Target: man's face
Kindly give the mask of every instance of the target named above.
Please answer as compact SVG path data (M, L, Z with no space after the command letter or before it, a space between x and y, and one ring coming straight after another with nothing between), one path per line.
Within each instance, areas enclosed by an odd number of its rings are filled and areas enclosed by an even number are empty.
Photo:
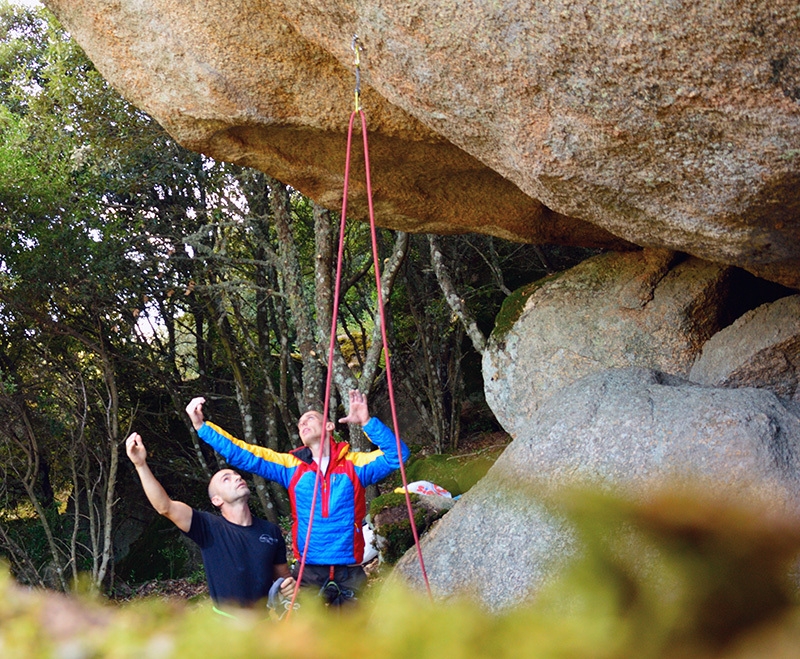
M316 444L321 440L323 427L323 417L321 413L313 410L303 413L298 422L298 430L301 440L305 446Z
M223 503L232 503L243 498L246 500L250 497L250 491L244 479L236 472L230 469L224 469L217 472L212 478L209 485L209 494L214 505L218 507Z

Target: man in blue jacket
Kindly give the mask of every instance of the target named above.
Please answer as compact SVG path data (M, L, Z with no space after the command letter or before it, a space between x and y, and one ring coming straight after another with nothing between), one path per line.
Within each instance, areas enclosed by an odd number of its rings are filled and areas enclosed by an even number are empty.
M366 512L365 488L380 481L400 466L400 454L404 463L410 453L407 447L383 422L369 415L366 397L358 390L349 391L349 413L339 423L358 423L378 449L370 452L354 452L347 443L331 441L329 454L323 442L323 429L332 434L335 425L331 422L324 423L323 415L315 410L306 411L298 420L298 430L303 446L288 453L280 453L264 447L243 442L212 423L205 422L202 409L205 398L193 398L186 410L200 438L214 448L232 466L280 483L288 490L292 513L292 547L295 558L300 561L305 547L314 489L318 485L307 556L301 585L325 589L329 600L340 594L339 602L358 591L367 579L361 564L364 551L362 527Z

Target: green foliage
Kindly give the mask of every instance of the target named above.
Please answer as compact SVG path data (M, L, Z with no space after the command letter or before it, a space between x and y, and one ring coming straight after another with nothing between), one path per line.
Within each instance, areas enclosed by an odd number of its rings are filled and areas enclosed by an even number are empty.
M503 302L501 309L497 316L494 329L493 334L496 339L500 339L508 333L520 316L530 296L544 284L559 277L560 273L543 278L525 285L512 292Z
M186 578L189 584L194 585L204 584L206 581L206 576L204 568L199 568L190 573Z
M189 561L190 555L178 529L166 518L157 516L145 530L139 539L132 545L128 554L117 566L117 573L120 578L136 583L142 583L153 579L174 578L192 573L187 570L197 571Z
M41 525L37 520L28 518L24 518L3 522L10 537L20 546L25 547L28 556L32 562L37 568L41 569L47 561L48 558L46 538Z
M796 520L769 515L747 503L735 502L682 489L653 492L646 503L589 490L575 490L548 497L549 505L570 517L583 548L535 597L513 609L491 613L464 595L431 602L422 592L410 590L393 576L346 614L333 615L314 601L301 599L301 608L280 623L267 621L261 611L240 612L237 621L215 615L207 603L190 604L154 599L112 607L86 597L62 599L46 592L20 592L6 575L0 573L0 642L4 655L36 658L58 656L120 657L157 656L164 658L207 655L209 648L224 648L225 657L345 657L358 656L441 658L508 657L598 659L665 659L677 657L700 659L795 658L800 640L800 606L790 596L785 579L788 564L800 549ZM68 628L56 623L69 612Z
M446 489L454 496L460 495L467 491L483 477L499 455L502 449L500 448L492 451L482 452L468 456L437 454L422 457L412 456L406 466L407 481L425 480L430 481Z
M189 557L189 552L184 545L172 544L164 547L159 550L159 554L167 560L169 568L167 579L173 579L177 577L184 564Z
M392 565L400 559L409 547L414 546L414 537L409 520L405 494L392 492L380 495L370 502L370 516L375 526L376 533L383 539L380 548L382 562ZM411 501L415 526L420 536L429 525L431 516L423 508L413 505L419 502L419 496L415 494L408 494Z

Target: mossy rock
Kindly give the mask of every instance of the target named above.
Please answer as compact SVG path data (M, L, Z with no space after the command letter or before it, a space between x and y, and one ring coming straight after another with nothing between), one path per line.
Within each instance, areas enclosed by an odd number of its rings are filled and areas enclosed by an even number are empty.
M424 480L432 482L447 490L455 496L463 492L458 479L459 463L446 454L436 454L425 456L417 456L410 458L406 466L406 475L408 482Z
M557 272L520 287L511 293L503 302L500 310L495 320L495 326L492 332L493 338L500 340L508 333L519 318L530 296L545 284L553 281L561 276L564 272Z
M374 498L370 505L370 515L377 537L377 545L383 561L389 564L395 564L409 548L414 545L414 537L409 520L405 496L401 493L388 493ZM415 494L410 494L415 525L419 534L423 533L429 524L427 511L418 505L420 497Z
M414 543L414 536L409 520L405 494L392 492L377 497L370 503L370 515L378 541L378 546L383 562L390 564L397 562ZM438 519L447 512L452 504L452 500L444 497L422 497L416 494L409 494L417 533L420 537ZM450 505L441 507L431 505L431 500L437 499L445 501Z
M461 495L473 487L486 473L505 447L491 449L467 456L456 456L441 454L425 456L417 456L410 458L406 467L406 474L408 482L423 480L429 481L444 488L454 496Z

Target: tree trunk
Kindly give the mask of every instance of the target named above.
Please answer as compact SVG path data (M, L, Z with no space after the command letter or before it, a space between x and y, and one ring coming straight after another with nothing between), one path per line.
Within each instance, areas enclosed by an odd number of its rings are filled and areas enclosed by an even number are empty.
M241 357L239 353L243 351L236 346L236 342L228 315L223 303L222 292L218 292L213 298L219 338L234 378L236 397L243 429L244 441L253 444L259 444L256 438L251 401L250 388L245 378L241 365ZM255 489L261 506L267 519L273 522L277 522L277 514L263 478L254 477Z
M314 324L304 292L303 281L296 241L292 228L288 190L284 184L270 177L265 177L271 191L270 197L272 214L278 238L284 292L295 324L297 335L297 347L300 353L303 365L302 399L304 410L315 404L322 398L324 390L324 379L321 359L316 350Z
M35 480L39 470L40 455L37 437L27 412L22 406L20 419L25 429L26 445L21 445L27 457L26 473L21 481L27 496L37 515L45 535L56 575L58 586L62 591L67 591L67 583L64 575L63 556L57 545L51 524L44 507L35 491Z
M102 551L99 567L94 580L94 585L99 589L105 581L110 566L113 562L112 532L113 528L113 509L116 502L115 492L119 458L120 433L119 422L119 398L113 365L105 350L105 345L101 344L101 356L107 390L106 422L107 426L108 456L108 473L105 485L103 516L102 523L103 532ZM101 329L100 337L104 335Z

